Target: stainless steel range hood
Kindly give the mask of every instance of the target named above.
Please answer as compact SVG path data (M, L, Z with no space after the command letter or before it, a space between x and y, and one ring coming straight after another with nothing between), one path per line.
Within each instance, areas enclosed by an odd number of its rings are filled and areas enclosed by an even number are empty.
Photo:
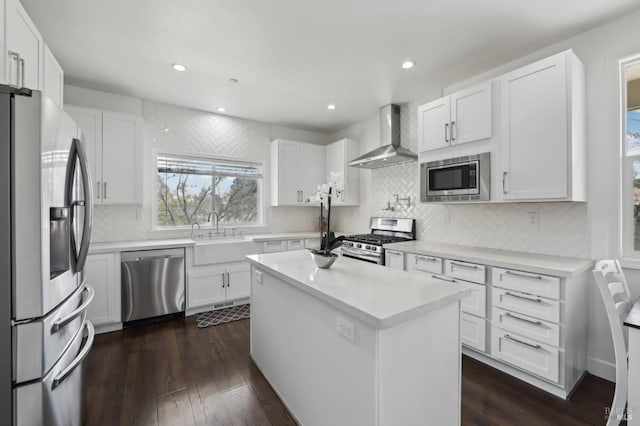
M400 106L392 104L384 105L380 110L380 125L381 129L380 140L381 146L349 162L349 166L371 169L390 166L413 161L417 161L418 155L400 145Z

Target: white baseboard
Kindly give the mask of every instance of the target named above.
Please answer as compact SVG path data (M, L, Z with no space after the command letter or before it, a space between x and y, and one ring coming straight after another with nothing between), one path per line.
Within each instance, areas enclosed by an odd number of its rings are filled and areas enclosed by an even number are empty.
M591 374L609 381L615 382L616 371L615 364L610 362L599 359L592 357L587 357L587 371Z
M98 334L106 333L114 331L122 330L123 326L124 325L120 322L118 323L102 325L95 326L95 333Z

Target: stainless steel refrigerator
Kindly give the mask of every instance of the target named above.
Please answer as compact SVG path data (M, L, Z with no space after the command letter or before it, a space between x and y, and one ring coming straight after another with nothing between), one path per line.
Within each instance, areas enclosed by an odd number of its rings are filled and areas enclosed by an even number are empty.
M93 297L93 289L86 284L82 272L88 251L92 219L92 184L80 131L71 118L50 100L36 91L0 86L0 389L0 425L80 425L82 421L82 362L92 347L94 335L93 325L86 318L86 309Z

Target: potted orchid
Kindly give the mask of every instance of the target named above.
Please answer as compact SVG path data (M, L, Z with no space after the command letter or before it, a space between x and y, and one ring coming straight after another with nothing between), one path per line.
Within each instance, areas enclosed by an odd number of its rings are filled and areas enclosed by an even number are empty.
M317 189L308 201L320 202L320 249L316 249L310 250L315 263L320 268L329 268L335 261L338 255L331 252L341 246L344 237L342 236L336 238L330 227L331 223L331 207L332 197L339 197L344 189L344 181L342 173L330 172L327 183L318 185ZM325 203L327 207L327 225L325 232L322 226L323 221L324 207Z

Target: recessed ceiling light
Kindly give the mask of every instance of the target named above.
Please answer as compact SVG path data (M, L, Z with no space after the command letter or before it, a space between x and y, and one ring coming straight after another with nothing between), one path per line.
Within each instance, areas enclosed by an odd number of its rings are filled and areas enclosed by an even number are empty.
M226 108L224 107L219 107L218 106L217 111L222 113L226 112Z
M186 67L183 65L178 63L174 63L173 65L172 63L172 68L177 71L183 72L186 71Z
M403 69L409 69L415 66L415 62L411 60L407 60L403 62L401 66L402 66Z
M164 132L168 132L171 130L168 128L164 128L163 130Z
M333 104L329 104L327 107L328 110L335 110L336 108L337 107Z
M239 82L238 80L234 78L230 78L228 81L233 84L237 84Z

